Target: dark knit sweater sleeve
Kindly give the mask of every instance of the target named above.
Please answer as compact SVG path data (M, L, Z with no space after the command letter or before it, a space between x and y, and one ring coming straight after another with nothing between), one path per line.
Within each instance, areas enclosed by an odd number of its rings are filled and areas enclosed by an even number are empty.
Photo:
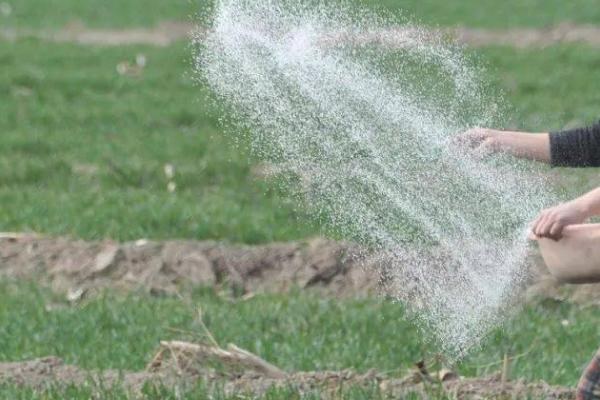
M595 124L587 127L550 133L550 153L552 166L567 167L596 167L600 166L600 121Z

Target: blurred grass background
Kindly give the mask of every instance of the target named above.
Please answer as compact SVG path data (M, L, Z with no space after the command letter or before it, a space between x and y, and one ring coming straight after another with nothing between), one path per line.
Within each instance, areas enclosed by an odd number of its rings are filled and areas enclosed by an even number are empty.
M207 100L207 91L192 80L190 48L184 42L164 48L147 46L90 47L73 44L53 44L30 39L11 43L0 42L0 61L4 67L0 80L1 146L0 153L0 221L4 230L32 231L94 239L107 237L130 241L139 237L215 239L252 243L297 239L319 233L319 226L309 222L306 213L275 187L256 177L258 168L239 143L234 143L220 132L219 112ZM591 78L600 64L600 52L583 45L563 45L540 49L519 50L507 47L478 48L476 56L488 65L489 75L505 93L515 111L510 117L514 128L542 131L583 124L595 120L600 102L600 83ZM577 172L563 185L569 195L574 195L596 184L595 174ZM124 63L134 64L137 57L143 57L147 65L137 74L119 74L116 67ZM169 179L163 170L167 164L174 168L175 192L167 191Z
M383 299L335 299L312 295L304 291L293 290L288 294L258 294L251 298L234 297L228 292L211 289L196 289L186 301L173 297L157 297L142 293L133 293L125 296L108 293L75 304L58 295L29 283L5 283L0 283L0 338L13 338L0 343L0 360L28 359L50 355L61 357L67 362L89 369L118 369L136 371L143 370L157 350L159 340L206 340L198 318L197 309L202 308L203 321L221 346L233 343L256 354L287 371L339 370L350 368L363 373L373 369L401 378L420 359L431 361L435 355L434 346L427 342L400 305ZM483 347L474 351L456 367L464 376L484 376L500 371L505 353L513 359L510 368L510 378L531 381L544 380L553 384L574 385L583 367L595 352L598 340L597 308L584 308L549 300L533 304L511 319L504 328L492 332Z
M391 11L425 24L436 26L460 25L485 28L534 27L542 27L567 21L584 24L596 24L600 19L600 11L596 0L507 0L503 1L487 0L469 0L453 1L431 0L351 0L350 3ZM75 0L46 0L42 2L35 0L6 1L11 7L11 13L5 16L3 21L6 26L25 28L57 28L75 22L81 22L90 27L117 28L154 25L165 20L191 20L212 4L211 0L175 0L171 1L151 0L105 0L98 2Z

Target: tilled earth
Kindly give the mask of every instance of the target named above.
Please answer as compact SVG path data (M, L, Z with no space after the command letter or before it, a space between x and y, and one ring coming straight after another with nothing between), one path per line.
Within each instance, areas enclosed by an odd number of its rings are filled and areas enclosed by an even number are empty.
M390 378L373 371L363 374L349 371L295 372L280 378L267 377L251 372L225 376L221 373L207 370L184 374L179 371L134 372L112 371L88 371L65 363L60 359L53 356L21 362L0 363L0 382L42 389L52 385L89 385L106 388L117 384L127 389L135 395L146 384L184 387L192 385L199 379L210 386L217 386L226 393L248 393L259 395L274 387L295 389L302 393L317 391L325 398L338 398L340 387L380 388L381 392L400 399L409 393L423 394L444 392L459 399L528 398L561 399L571 399L574 395L573 389L551 386L542 382L530 384L519 381L502 381L498 375L482 378L463 378L457 377L441 382L428 382L413 374L403 378Z
M0 40L7 41L13 41L25 38L33 38L53 42L65 42L86 45L114 46L140 44L160 46L167 46L174 42L188 39L192 36L200 37L204 35L205 31L194 24L188 22L172 21L165 21L151 28L109 29L92 29L80 23L73 23L57 30L48 31L41 30L0 28ZM440 29L432 29L432 33L446 35L456 39L460 43L473 47L496 45L509 46L519 48L545 47L556 44L567 43L581 43L594 47L600 46L600 28L593 25L581 25L566 22L544 28L517 28L501 30L479 29L464 27L459 27ZM403 30L399 29L394 32L379 32L386 36L394 36L401 39L403 35Z
M261 292L285 292L294 287L318 291L323 294L337 297L374 295L381 291L376 265L367 257L357 257L361 252L354 245L317 238L302 242L278 243L256 246L234 245L215 242L176 241L157 242L144 240L126 243L107 241L89 242L64 238L51 238L28 234L6 234L0 234L0 279L33 280L75 300L109 288L122 291L141 290L159 294L184 293L187 286L220 286L233 289L239 294ZM272 386L295 387L304 392L318 388L325 391L343 384L370 387L377 385L380 389L399 396L409 391L426 392L433 385L425 380L387 377L376 372L360 374L351 371L309 372L289 372L283 377L267 377L255 372L243 371L225 376L205 369L184 373L167 368L135 372L88 371L69 365L54 357L0 364L0 383L45 387L49 384L84 383L91 379L107 383L121 383L136 392L146 381L159 382L169 386L191 384L199 379L213 385L223 385L227 392L243 391L259 394ZM556 399L573 398L571 389L550 386L544 383L526 383L519 381L504 381L496 377L481 378L457 378L438 383L436 387L462 398L526 397ZM599 302L598 285L585 285L575 289L561 287L545 272L536 255L531 262L536 265L528 295L557 298L579 302Z
M241 294L257 292L285 292L292 288L311 288L332 296L364 296L381 292L380 277L377 272L376 257L370 259L354 245L318 238L300 242L276 243L256 246L236 245L207 241L172 241L158 242L145 240L123 243L108 241L89 242L64 238L53 238L34 235L0 233L0 278L34 280L70 297L84 296L106 288L121 290L143 289L155 294L178 293L187 286L220 286L232 288ZM532 281L528 291L529 296L546 297L583 303L600 303L600 285L560 286L546 271L538 255L532 255Z
M317 289L336 296L353 295L365 295L374 291L377 285L376 274L369 273L370 267L368 260L354 255L358 253L353 246L319 238L303 242L279 243L257 246L231 245L215 242L174 241L158 242L139 240L135 242L121 243L110 241L88 242L63 238L51 238L28 235L4 234L0 239L0 277L35 280L69 296L80 295L107 288L127 290L134 289L144 289L152 293L175 293L188 286L227 286L242 294L260 291L286 291L293 287Z

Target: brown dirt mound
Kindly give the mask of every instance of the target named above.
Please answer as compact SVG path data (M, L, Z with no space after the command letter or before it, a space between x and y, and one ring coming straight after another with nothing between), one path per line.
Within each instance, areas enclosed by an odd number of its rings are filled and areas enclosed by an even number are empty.
M256 246L232 245L217 242L179 241L156 242L144 240L125 243L110 241L89 242L64 238L52 238L20 234L0 234L0 278L35 280L75 300L84 295L108 288L123 290L141 289L154 293L178 293L182 288L197 286L228 287L240 294L259 292L285 292L295 287L315 289L325 294L338 297L372 295L385 289L380 284L380 275L374 261L358 256L359 252L356 246L319 238L301 242L277 243ZM549 298L587 304L600 304L600 285L561 285L548 274L539 255L532 255L532 283L527 292L529 298Z
M384 393L389 394L395 398L402 398L409 393L423 394L443 392L458 399L534 398L555 399L570 399L574 397L574 391L568 388L552 386L542 382L528 384L522 381L503 381L497 376L482 378L455 378L442 382L430 382L416 378L414 374L403 378L389 378L374 371L361 374L350 370L341 371L303 372L292 373L280 378L270 378L254 373L244 373L234 376L227 376L206 370L196 375L167 372L146 372L90 371L66 364L61 359L54 357L47 357L28 361L0 363L0 383L29 387L39 390L52 386L81 385L91 385L98 388L109 388L115 386L121 386L137 394L145 384L184 387L200 380L212 387L220 387L228 394L240 393L263 394L271 387L294 388L303 393L318 391L326 398L339 398L339 388L360 387L368 389L377 387Z
M304 242L280 243L256 246L230 245L214 242L177 241L155 242L143 240L127 243L117 243L112 241L88 242L63 238L50 238L27 235L16 235L6 234L0 237L0 277L23 279L34 279L70 296L78 297L89 291L111 287L125 290L142 289L155 293L174 293L186 286L229 286L241 294L265 291L286 291L294 287L319 289L336 296L369 294L377 287L376 274L370 273L360 259L349 256L353 251L352 246L323 239L315 239Z
M166 46L174 42L187 39L194 33L203 34L195 25L188 22L166 21L152 28L108 29L90 29L79 23L72 23L59 30L51 31L46 31L19 29L0 29L0 40L14 41L23 38L34 38L54 42L66 42L87 45L96 45L111 46L141 44L160 46ZM566 22L558 25L545 28L517 28L502 30L493 30L462 27L448 28L431 31L454 37L459 42L470 46L477 47L493 45L502 45L520 48L535 47L544 47L555 44L564 43L584 43L594 47L600 47L600 27L592 25L579 25ZM387 45L393 45L400 43L404 31L398 29L394 31L381 31L374 36L385 36Z
M511 46L519 48L538 47L545 47L556 44L567 43L581 43L596 47L600 46L600 27L592 25L578 25L573 23L566 22L545 28L518 28L503 30L494 30L467 28L462 27L446 31L455 37L459 42L467 44L473 47L479 47L491 45L498 45Z
M368 294L378 289L377 275L364 266L368 261L355 258L356 250L352 245L319 239L295 243L284 243L256 246L227 245L215 242L169 241L160 243L143 240L122 244L111 241L92 242L17 234L0 234L0 278L34 279L66 293L75 300L87 292L110 287L128 290L139 288L154 292L176 292L184 285L232 285L241 293L260 291L285 291L294 286L319 290L334 296ZM442 390L455 397L468 399L519 398L567 399L573 396L572 390L545 384L510 381L496 377L436 379L413 373L403 378L390 377L376 372L360 373L349 371L285 372L234 346L223 348L183 343L184 348L194 351L173 350L174 342L165 342L170 355L164 356L164 348L154 357L146 371L88 371L65 363L54 357L20 362L0 363L0 382L42 388L52 384L83 384L94 383L105 388L118 384L137 392L148 382L173 387L185 387L201 380L210 385L217 385L227 393L246 392L260 395L271 387L293 387L304 393L317 389L324 393L338 394L340 387L360 386L367 389L375 387L400 398L411 392L425 394ZM537 284L533 286L532 295L561 292L541 273ZM214 369L209 357L217 357L219 362L228 364L227 368ZM178 360L171 363L163 360Z
M158 374L142 372L135 373L131 372L122 372L110 370L104 371L87 371L75 366L65 364L62 360L56 357L46 357L25 361L0 363L0 383L29 387L40 390L55 385L83 385L89 383L97 383L109 388L120 384L134 391L140 390L147 381L162 382L166 385L175 383L164 376Z
M152 28L106 29L91 29L78 22L72 23L59 30L49 31L26 29L0 29L0 39L4 40L13 41L23 38L33 38L53 42L74 43L84 45L116 46L137 44L159 46L165 46L190 37L195 28L194 24L182 22L165 21Z

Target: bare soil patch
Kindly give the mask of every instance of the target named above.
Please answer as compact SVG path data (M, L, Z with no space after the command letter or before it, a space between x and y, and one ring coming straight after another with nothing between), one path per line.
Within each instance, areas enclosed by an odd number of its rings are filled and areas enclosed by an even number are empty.
M545 28L519 28L504 30L492 30L469 28L462 27L449 30L449 33L455 36L458 41L474 47L478 47L492 45L502 45L520 48L535 47L545 47L556 44L565 43L581 43L596 47L600 46L600 27L592 25L580 25L567 22L558 25Z
M72 23L59 30L10 29L0 29L0 39L12 41L24 38L34 38L47 41L60 43L64 42L85 45L118 46L123 45L142 45L165 46L190 37L195 29L194 25L190 23L171 21L165 21L152 28L106 29L91 29L80 23Z
M377 285L377 275L369 272L369 262L353 256L354 248L350 245L318 238L303 242L279 243L256 246L232 245L217 242L179 241L156 242L144 240L126 243L119 243L111 241L88 242L63 238L51 238L28 235L0 234L0 277L35 280L69 296L75 298L100 289L113 288L126 290L140 289L155 293L175 293L187 286L227 286L242 294L256 292L284 292L294 287L317 289L334 296L365 295L375 290Z
M165 21L152 28L106 29L91 29L80 23L72 23L59 30L43 30L5 28L0 30L0 39L12 41L24 38L35 38L48 41L74 43L85 45L93 45L112 46L141 44L159 46L166 46L177 41L188 39L193 36L200 37L205 34L203 29L189 22ZM580 25L567 22L558 25L542 28L517 28L501 30L495 30L461 27L437 29L432 29L432 33L436 33L455 38L458 42L474 47L494 45L502 45L520 48L541 47L562 43L582 43L595 47L600 47L600 27L592 25ZM390 31L383 31L374 36L386 36L384 42L391 46L400 46L407 32L404 28Z
M124 291L143 290L156 294L169 294L180 293L187 287L205 286L230 289L241 295L259 292L286 292L293 288L316 290L326 295L338 297L363 296L385 293L386 286L376 257L369 258L355 245L318 238L300 242L276 243L252 246L228 244L210 241L168 241L160 242L144 240L123 243L107 240L90 242L65 238L55 238L26 234L0 234L0 278L33 280L75 300L108 288ZM534 253L531 258L531 281L527 291L528 298L549 298L587 304L600 304L600 284L582 285L561 285L549 275L539 255Z
M46 357L27 361L0 363L0 383L29 387L40 390L49 387L61 387L69 385L90 385L97 388L123 387L135 395L146 385L156 385L185 388L200 380L210 388L220 388L227 394L239 393L261 395L271 388L294 388L303 393L319 391L324 398L339 398L339 388L361 387L367 389L378 388L384 393L389 394L395 398L402 398L410 393L424 394L444 392L458 399L517 399L524 398L569 399L574 398L574 390L567 388L548 385L544 382L528 383L521 381L504 381L498 375L482 378L465 378L454 375L450 378L440 379L424 376L416 370L401 378L386 376L375 371L360 373L351 370L310 372L292 372L280 377L269 377L253 371L243 371L235 373L217 371L211 368L197 369L193 371L166 369L162 370L133 372L108 370L104 371L91 371L67 364L57 357Z
M65 293L72 301L107 287L125 290L141 289L156 293L180 292L185 285L232 286L241 294L262 291L286 291L295 286L334 296L367 295L379 291L378 275L367 259L356 259L356 246L317 238L303 242L270 244L257 246L232 245L214 242L177 241L155 242L144 240L126 243L107 241L89 242L64 238L50 238L27 234L0 234L0 279L33 279ZM285 371L232 344L222 349L214 341L210 343L161 342L161 346L144 371L91 371L67 364L55 357L16 362L0 363L0 382L42 389L50 385L91 384L101 388L119 384L137 394L145 384L185 388L199 381L230 393L244 392L259 395L273 387L286 388L291 387L303 392L318 391L335 399L341 387L377 388L398 398L410 393L426 394L445 392L459 399L525 398L570 399L574 394L572 389L547 385L543 382L530 383L509 380L501 374L479 378L460 377L450 371L428 371L422 365L403 376L391 376L375 371L360 373L353 371ZM546 296L589 301L582 293L594 294L600 291L587 289L568 292L561 288L538 266L534 285L530 287L531 296Z

